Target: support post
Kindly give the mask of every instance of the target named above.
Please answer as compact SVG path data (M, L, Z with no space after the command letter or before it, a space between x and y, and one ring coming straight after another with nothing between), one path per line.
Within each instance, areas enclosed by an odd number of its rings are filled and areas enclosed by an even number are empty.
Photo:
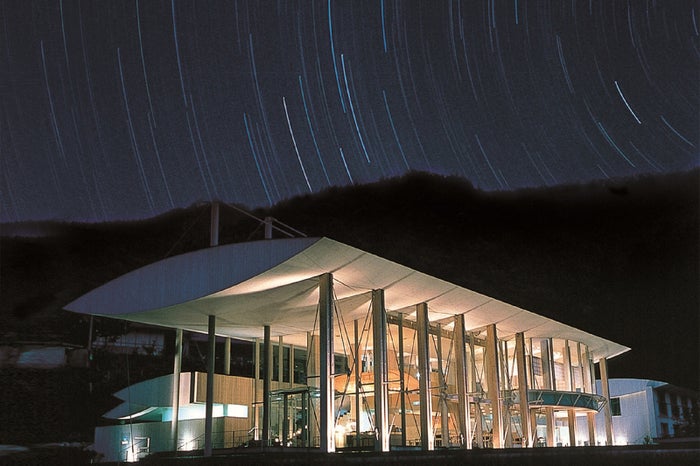
M230 375L231 357L231 337L226 337L224 341L224 362L223 373L226 375Z
M398 361L398 365L400 377L400 393L401 427L401 446L406 446L406 405L405 382L404 350L403 315L401 312L398 316L398 348L399 354Z
M264 218L264 236L266 240L271 239L272 239L272 228L273 218L268 216Z
M360 344L359 337L358 320L354 320L354 335L355 357L354 365L355 383L355 420L356 424L355 435L355 447L360 447L361 417L362 417L361 406L361 373L362 371L360 353Z
M428 307L427 303L421 303L416 305L418 348L418 361L420 408L420 428L421 450L428 451L434 449L434 439L431 420L432 412L432 401L430 391L429 343L429 328Z
M219 203L215 201L211 204L210 243L210 247L218 246L219 242Z
M272 374L272 359L271 336L271 330L269 325L264 325L264 331L263 354L264 365L263 366L264 373L263 380L263 415L262 438L263 446L269 446L270 434L270 389Z
M260 398L259 394L260 366L260 346L259 337L254 337L254 373L253 377L254 399L254 440L260 440L260 417L259 406Z
M294 370L295 352L295 347L292 343L290 346L289 355L288 367L289 373L289 387L292 388L295 382Z
M502 424L502 415L498 363L498 342L496 326L494 323L486 327L487 332L486 345L486 372L488 388L488 395L491 404L492 420L492 439L494 448L503 448L504 442Z
M519 407L523 440L523 447L532 447L533 443L529 412L528 383L524 333L520 332L515 334L515 355L517 366L518 383Z
M599 358L599 364L601 379L602 394L606 401L604 408L606 437L606 445L613 445L612 421L612 417L610 403L610 394L607 363L607 358Z
M437 339L436 343L437 349L437 354L439 390L439 397L441 436L441 446L445 448L449 447L449 412L446 397L447 396L446 389L447 388L444 374L442 348L442 326L438 322L437 327Z
M476 441L476 445L479 449L484 447L483 436L483 414L481 404L483 390L482 385L476 382L478 372L476 366L476 350L473 336L469 339L471 359L469 366L470 373L468 377L468 382L470 385L470 391L476 392L475 407L475 425L474 436Z
M320 371L320 428L321 432L320 445L321 453L335 452L334 437L334 380L333 376L334 362L333 307L333 276L329 273L325 273L320 276L319 289L319 321L321 370Z
M576 446L576 419L575 410L569 409L567 411L568 419L569 441L569 445L572 447Z
M533 442L532 446L539 446L539 437L536 437L537 430L537 426L538 418L540 414L540 409L536 408L530 411L530 420L531 430L533 434Z
M283 360L284 352L283 341L283 337L281 334L278 338L278 388L281 388L283 383L284 362Z
M307 332L307 383L309 387L320 388L320 374L321 356L319 352L319 335L312 334L312 332ZM316 446L316 438L320 438L320 417L320 412L316 413L320 406L319 399L311 396L311 391L308 398L309 411L308 422L308 430L307 434L309 442L309 446Z
M596 446L595 429L595 412L587 412L587 416L588 438L589 446Z
M465 331L464 314L455 315L453 342L455 351L457 395L458 399L458 412L459 432L462 448L471 449L470 413L469 408L467 384L467 375Z
M554 413L554 407L545 407L546 425L546 437L547 447L555 447L554 440L554 430L555 426Z
M215 362L215 349L216 337L215 333L216 319L215 315L208 315L208 341L206 389L205 424L205 433L204 456L212 456L213 412L214 380Z
M375 429L377 430L376 435L375 450L384 452L389 450L388 383L387 352L386 312L384 305L384 290L372 290L372 314L373 336L374 376Z
M172 410L171 431L172 447L173 451L178 451L178 432L179 410L180 381L181 367L182 351L183 329L176 329L175 338L175 350L173 368L172 401Z

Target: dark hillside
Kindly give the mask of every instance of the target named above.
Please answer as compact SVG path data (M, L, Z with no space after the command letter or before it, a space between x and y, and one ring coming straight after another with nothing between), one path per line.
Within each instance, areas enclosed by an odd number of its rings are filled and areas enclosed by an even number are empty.
M505 193L482 193L461 179L419 173L368 185L329 189L321 193L295 198L254 214L260 216L271 215L311 236L325 235L445 279L630 346L633 351L610 362L612 375L659 379L690 387L698 387L699 291L699 171L690 173ZM209 245L209 206L201 205L179 210L149 220L101 224L44 224L3 225L0 246L0 325L3 341L44 339L67 340L84 344L87 326L83 319L61 310L71 300L113 278L150 262ZM262 238L262 228L253 220L223 205L221 213L221 244ZM11 236L22 231L32 231L35 236Z
M464 180L417 174L377 184L353 188L351 196L346 190L332 189L316 196L297 198L271 209L274 216L311 234L329 236L445 279L630 346L634 350L610 362L613 376L654 378L692 387L698 387L700 258L698 248L700 237L698 171L689 174L639 179L502 194L477 192Z

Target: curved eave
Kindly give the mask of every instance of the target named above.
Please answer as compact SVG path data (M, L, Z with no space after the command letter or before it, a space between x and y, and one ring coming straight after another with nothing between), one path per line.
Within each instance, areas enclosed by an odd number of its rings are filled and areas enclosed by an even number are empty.
M263 325L270 325L273 335L294 335L313 330L318 300L317 278L324 273L333 273L336 304L346 322L366 316L372 289L384 289L386 310L401 312L410 320L416 303L428 303L430 322L444 322L447 329L455 314L464 314L466 329L471 331L496 322L500 338L509 338L521 331L527 336L565 338L586 344L594 360L604 357L610 358L629 350L629 348L465 288L428 275L328 238L270 240L235 244L201 250L160 261L120 277L85 295L67 306L70 311L116 317L122 319L195 331L206 332L208 315L217 316L217 334L245 338L260 337Z
M204 249L168 258L135 270L117 278L93 290L67 305L66 309L74 312L115 317L169 307L199 299L244 282L282 263L312 245L319 238L296 238L279 241L260 241L234 244Z

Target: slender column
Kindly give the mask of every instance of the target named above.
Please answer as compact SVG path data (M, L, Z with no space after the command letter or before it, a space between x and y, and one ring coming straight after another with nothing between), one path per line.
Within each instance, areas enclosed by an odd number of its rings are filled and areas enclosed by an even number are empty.
M361 374L362 370L361 366L359 332L358 325L358 320L354 320L354 335L355 357L354 363L355 385L355 420L356 424L355 435L355 446L360 447L361 417Z
M545 407L546 425L546 437L547 447L555 447L554 440L554 430L555 426L554 419L554 408L550 407Z
M273 219L272 217L265 217L264 220L264 235L265 239L272 239L272 235Z
M432 414L432 401L430 391L429 343L429 330L428 307L427 303L416 304L418 348L418 361L420 408L420 426L421 450L434 450L434 441L431 418Z
M283 383L283 374L284 366L283 357L284 353L283 340L283 336L280 335L278 339L278 388L281 388Z
M213 314L208 317L208 342L207 365L207 373L205 419L205 433L204 456L212 456L212 451L213 415L214 375L215 367L215 349L216 337L215 332L216 318Z
M329 273L320 275L319 292L319 313L320 353L321 362L320 366L320 428L321 432L320 445L321 452L335 452L334 437L334 380L333 376L334 364L333 306L333 276Z
M481 387L477 387L476 376L477 378L476 357L474 340L473 337L469 340L471 356L470 373L471 377L467 377L470 384L470 391L476 392L475 409L475 429L474 434L476 441L476 446L483 449L483 420L481 404L481 398L482 392Z
M500 393L506 390L510 391L512 388L511 383L511 374L509 373L508 360L508 346L506 341L498 341L497 345L499 349L499 357L500 361L499 372ZM502 447L508 448L512 448L513 444L513 439L512 430L510 426L512 417L509 408L502 406L502 424L504 433L504 437Z
M398 316L398 352L399 350L398 364L400 379L400 399L401 421L401 445L406 447L406 409L405 378L404 349L403 315L401 312Z
M289 436L290 429L290 424L289 409L288 402L289 394L284 394L283 403L283 413L282 418L283 422L282 431L281 446L286 448L290 435Z
M177 452L178 446L178 432L179 410L180 381L181 367L182 351L183 329L176 329L175 340L175 349L173 369L172 400L172 414L171 429L172 449Z
M504 444L502 424L502 414L500 398L500 390L498 364L498 343L496 325L492 324L486 327L487 332L486 345L486 373L488 388L488 395L491 403L492 421L492 439L494 448L502 448Z
M612 421L612 417L610 403L610 395L608 375L607 362L607 358L599 358L599 364L601 379L602 394L606 401L604 408L606 437L606 445L613 445Z
M219 203L215 201L211 203L210 229L210 247L218 246L219 240Z
M532 409L530 412L530 418L531 430L533 433L533 442L532 447L537 446L537 442L539 442L539 438L534 438L536 437L537 429L537 422L539 413L539 409Z
M225 345L224 346L224 364L223 373L226 375L230 375L231 357L231 337L226 337L224 341Z
M260 427L259 404L260 400L259 393L260 365L260 345L259 338L255 337L254 340L254 374L253 378L254 390L254 402L255 400L254 409L254 440L260 440L260 436L259 427Z
M312 409L310 401L309 392L302 392L302 445L308 449L311 445L310 435L309 428L309 421L310 417L309 415Z
M569 441L569 445L573 447L576 446L576 419L575 410L569 409L568 411L567 409L568 419Z
M449 448L449 411L447 406L446 393L446 381L444 376L442 352L442 344L441 340L442 328L441 324L437 324L437 352L439 384L439 401L441 417L441 433L442 447Z
M307 386L315 388L320 388L320 382L319 369L320 365L320 355L318 350L319 342L319 335L315 335L307 331ZM308 432L309 446L315 445L316 438L319 438L319 418L317 414L318 402L318 398L310 395L316 392L310 389L308 400L309 409L308 424Z
M467 449L471 449L470 418L467 388L467 376L466 353L464 314L455 315L454 332L453 339L455 351L457 395L458 399L458 412L459 432L461 439L461 446Z
M295 381L294 370L295 352L295 348L293 344L290 345L289 358L289 385L290 389L294 385Z
M587 412L587 424L588 430L589 446L596 446L595 429L595 412Z
M519 403L519 407L524 447L532 447L532 432L530 425L528 390L528 382L526 366L525 341L524 334L520 332L515 334L515 355L517 366Z
M375 446L375 451L389 451L389 442L388 393L388 388L387 381L388 377L387 358L386 312L384 305L384 290L372 290L372 297L373 352L374 360L374 392L375 414L375 428L377 432Z
M263 415L262 436L263 446L269 446L270 436L270 396L270 389L272 374L272 359L271 336L271 330L269 325L264 325L263 357L264 363L263 368L264 372L263 379Z

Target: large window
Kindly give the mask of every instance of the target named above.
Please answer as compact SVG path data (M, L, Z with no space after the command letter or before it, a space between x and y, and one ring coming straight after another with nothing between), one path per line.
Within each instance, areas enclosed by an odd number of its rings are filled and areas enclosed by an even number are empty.
M548 339L543 339L533 338L531 341L531 346L532 366L533 378L531 385L533 389L551 389L551 374L550 370L551 366L550 348Z

